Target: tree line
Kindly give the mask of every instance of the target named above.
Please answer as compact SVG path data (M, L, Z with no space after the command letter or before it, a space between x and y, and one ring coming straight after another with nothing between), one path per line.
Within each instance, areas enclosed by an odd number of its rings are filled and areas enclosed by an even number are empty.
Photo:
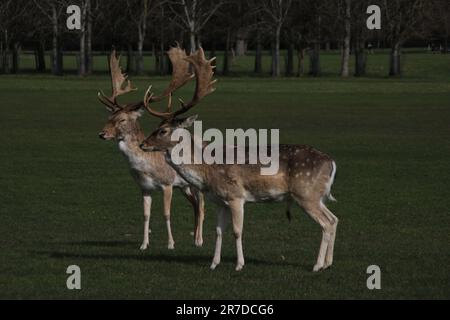
M321 51L331 49L341 52L340 76L348 77L352 54L355 60L355 76L362 76L366 73L367 51L372 47L390 48L390 62L389 75L394 76L401 74L401 54L403 46L409 42L421 45L430 45L445 53L449 52L448 43L450 28L450 1L446 0L114 0L0 0L0 73L19 73L20 50L33 50L35 57L36 72L46 72L48 67L54 75L63 75L63 59L65 51L77 51L78 73L83 76L93 73L93 51L108 51L114 46L128 55L126 70L130 73L141 75L146 72L143 61L145 52L150 52L155 58L155 69L162 75L170 73L170 65L164 53L176 41L192 52L202 45L213 57L219 49L223 54L223 62L216 70L226 76L230 71L230 56L254 54L254 74L262 74L262 51L271 50L271 76L301 76L307 73L317 77L321 74L320 61ZM369 30L366 25L368 15L366 11L369 5L378 5L381 9L381 30ZM69 30L65 24L69 15L66 10L69 5L78 5L81 13L81 25L79 30ZM281 49L286 51L285 69L281 70ZM51 67L46 65L45 53L50 52ZM309 69L305 68L305 60L309 55ZM297 67L294 71L295 59Z

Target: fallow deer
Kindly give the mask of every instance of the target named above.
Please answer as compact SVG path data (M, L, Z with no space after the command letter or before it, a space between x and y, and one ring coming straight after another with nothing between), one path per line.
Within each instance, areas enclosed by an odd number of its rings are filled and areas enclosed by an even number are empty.
M149 245L149 224L152 200L152 193L159 190L163 191L163 207L168 236L168 249L174 249L174 242L172 234L170 219L173 188L179 188L194 208L195 218L195 229L194 234L196 246L202 246L203 241L202 234L202 228L204 217L204 201L202 193L189 186L188 182L181 177L173 168L166 163L163 152L145 153L138 147L145 137L137 119L145 112L143 101L124 105L120 105L116 99L120 96L136 90L132 85L126 74L122 73L120 66L120 58L115 57L117 52L113 51L110 57L110 68L112 84L112 94L109 98L102 92L98 93L98 98L107 108L112 113L103 129L99 134L100 138L106 140L117 140L119 148L129 163L132 175L142 191L144 212L144 238L140 249L145 250ZM164 98L171 98L172 93L191 79L193 75L189 74L189 63L183 60L186 55L183 50L178 47L170 50L168 54L173 66L173 75L171 83L161 96L153 98L153 102L160 101Z
M236 241L237 257L236 271L240 271L244 265L244 259L242 241L244 213L244 204L248 202L277 201L287 201L289 206L293 199L322 229L322 238L317 261L313 269L315 272L332 266L334 245L338 219L324 204L325 199L334 200L330 192L336 172L336 164L329 156L309 146L303 145L279 145L279 171L274 175L260 175L262 164L175 164L170 153L179 142L171 140L172 133L177 129L191 127L197 116L181 119L177 117L185 113L194 106L203 98L215 90L211 62L205 59L203 49L185 59L191 63L195 72L197 81L196 90L192 99L189 103L183 103L178 111L158 112L151 107L152 95L146 94L145 105L150 114L161 118L162 122L157 130L150 135L141 145L142 149L148 151L165 151L168 163L186 180L219 204L215 253L210 269L215 269L220 262L221 256L222 236L230 215Z

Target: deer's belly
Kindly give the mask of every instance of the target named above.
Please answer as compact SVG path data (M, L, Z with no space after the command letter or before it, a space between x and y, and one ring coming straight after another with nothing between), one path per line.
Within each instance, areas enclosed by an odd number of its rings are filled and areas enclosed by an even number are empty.
M283 201L287 198L288 194L283 190L281 190L274 188L273 189L263 190L262 191L258 190L248 190L244 193L246 202L279 202Z

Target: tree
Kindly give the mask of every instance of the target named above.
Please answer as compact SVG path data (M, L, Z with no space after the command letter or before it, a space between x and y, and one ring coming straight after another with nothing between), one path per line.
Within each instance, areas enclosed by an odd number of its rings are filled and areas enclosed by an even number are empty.
M281 30L285 22L290 8L293 0L262 0L261 3L262 9L265 14L265 20L269 26L270 25L273 37L272 62L272 76L276 77L280 76L280 52Z
M429 7L429 11L427 24L429 25L430 31L434 36L440 40L443 45L443 49L442 52L446 55L449 51L450 23L450 1L446 0L432 0Z
M371 0L359 0L352 3L352 25L353 45L355 56L355 71L354 75L357 77L364 76L366 73L367 58L366 45L370 35L374 35L379 32L375 30L368 30L366 23L367 19L367 9L369 5L374 1Z
M64 0L32 0L36 6L46 18L50 21L52 30L52 73L55 75L62 75L62 50L60 40L61 37L60 22L62 14L65 14L66 4Z
M222 0L213 1L207 0L169 0L168 3L170 9L175 16L174 22L181 26L181 28L188 31L189 35L190 51L194 52L200 44L200 32L205 26L211 18L224 3Z
M415 35L420 35L420 32L425 29L421 27L424 20L424 8L426 0L383 0L383 7L385 15L385 21L383 24L385 27L387 39L390 43L391 47L390 58L390 63L389 76L397 76L401 74L401 50L402 46L406 40Z
M0 54L1 72L6 73L17 73L19 68L19 53L21 42L28 37L31 31L23 21L27 18L29 6L29 2L22 0L4 0L0 5Z
M344 36L342 52L341 69L340 73L342 77L348 77L349 75L350 48L351 36L351 14L352 0L343 0L344 8L343 7L344 15L343 13L344 29Z
M160 1L154 0L127 0L127 6L129 22L134 23L137 33L137 44L136 67L136 73L140 75L144 74L144 59L143 52L145 40L147 35L148 24L152 13L156 14L155 10L156 11L160 5Z
M308 44L309 48L310 66L309 71L309 75L314 76L319 76L321 72L320 61L320 52L322 39L324 6L325 2L324 0L301 0L299 11L301 12L303 21L302 23L304 27L301 37Z
M87 57L86 46L91 46L91 40L88 34L91 28L89 25L91 26L91 0L83 0L81 6L81 10L82 14L81 18L80 43L79 67L79 74L83 76L88 73L87 66L90 62L87 61ZM86 43L88 39L89 44Z

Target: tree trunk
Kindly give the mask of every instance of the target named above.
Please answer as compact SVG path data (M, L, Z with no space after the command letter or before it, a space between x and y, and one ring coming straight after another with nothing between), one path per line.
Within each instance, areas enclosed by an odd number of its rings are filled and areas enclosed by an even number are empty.
M300 77L304 75L304 56L305 50L304 48L300 46L298 50L298 65L297 76Z
M127 48L127 65L126 69L128 74L133 74L135 71L135 62L136 62L133 51L133 48L131 43L128 43Z
M168 70L168 62L166 58L167 56L165 53L164 42L163 44L163 39L161 39L160 48L160 55L161 53L160 62L160 68L159 66L160 74L161 76L166 75Z
M246 55L247 47L247 43L245 39L237 39L236 44L236 55L239 56L244 56Z
M286 72L286 76L288 76L289 77L294 75L294 56L295 46L293 42L291 41L288 47L287 55Z
M146 35L147 28L147 24L148 10L149 10L147 1L143 1L143 9L138 26L138 41L137 48L138 52L137 53L136 70L136 74L141 75L145 74L144 73L144 65L143 48Z
M189 32L190 46L190 52L192 53L196 51L196 43L195 30L192 26ZM194 22L190 23L193 24L193 23Z
M0 35L0 74L3 74L4 72L3 65L2 60L3 62L4 49L2 35Z
M143 28L141 27L139 27L138 47L136 59L136 74L139 75L143 75L144 73L144 64L143 53L144 35Z
M277 26L275 34L275 39L273 51L272 62L272 77L279 77L280 75L280 42L281 26Z
M42 73L46 71L45 53L45 49L43 41L42 40L37 43L35 53L35 61L36 71L40 73Z
M19 71L19 67L20 51L20 45L19 43L15 43L13 46L12 63L12 68L11 72L16 75Z
M87 74L86 69L86 42L87 20L87 16L88 12L87 10L88 4L88 0L84 0L82 4L82 11L81 24L80 37L79 42L80 40L80 47L78 63L79 70L79 74L80 76L84 76Z
M52 73L55 75L61 75L61 71L59 63L59 34L58 21L57 10L55 6L52 6Z
M9 45L8 32L6 29L3 34L4 38L3 44L4 42L4 47L2 59L2 65L3 73L8 74L10 73L10 59L9 54L10 56L9 49Z
M355 75L356 77L365 76L366 74L366 66L367 56L365 48L365 42L361 40L357 40L355 44Z
M344 38L342 51L341 72L341 76L344 77L348 77L349 75L349 69L350 51L351 29L351 0L345 0L345 7L344 30Z
M93 63L92 42L92 19L91 2L90 0L86 0L87 10L87 24L86 45L86 55L85 59L86 71L87 74L92 74L93 70Z
M256 74L260 74L263 72L262 65L262 44L260 31L258 29L256 37L256 42L255 61L254 71Z
M399 42L395 42L397 43L394 43L391 49L390 58L390 67L389 76L397 76L401 74L401 45Z
M315 76L320 76L320 71L321 73L320 66L320 42L316 41L313 45L313 49L310 53L310 75Z
M85 42L86 38L85 37L85 32L82 26L82 29L80 35L80 48L78 61L79 75L82 76L86 75L86 59Z
M138 29L139 34L138 41L138 49L136 59L136 74L141 75L145 74L144 73L144 47L145 33L146 25L145 27L144 24L140 25L139 26L139 31Z
M60 40L58 40L57 58L57 63L59 72L58 75L63 75L63 48Z
M231 32L229 28L227 31L226 45L225 47L224 58L222 74L224 75L228 75L229 73L229 58L230 52L231 36Z
M154 63L155 74L160 74L160 54L158 48L157 50L157 46L155 46L155 55L154 59L155 65Z

